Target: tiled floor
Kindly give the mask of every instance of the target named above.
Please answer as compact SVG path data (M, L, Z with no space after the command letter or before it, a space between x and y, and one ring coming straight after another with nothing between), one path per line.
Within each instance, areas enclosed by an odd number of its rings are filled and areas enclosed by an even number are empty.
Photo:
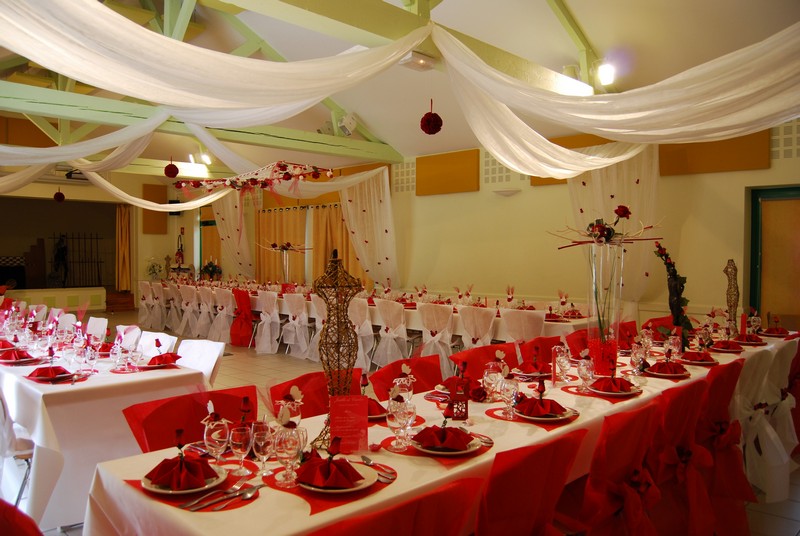
M307 361L284 355L256 355L254 350L234 347L228 345L214 387L225 388L253 384L264 387L290 379L305 373L321 369L320 365ZM753 504L748 507L748 518L752 536L800 536L800 471L795 471L791 478L790 499L781 503L767 504ZM137 323L136 312L108 313L109 325ZM80 536L82 531L80 526L64 532L72 536ZM264 415L263 402L259 401L259 414ZM54 536L60 531L52 530L44 534Z

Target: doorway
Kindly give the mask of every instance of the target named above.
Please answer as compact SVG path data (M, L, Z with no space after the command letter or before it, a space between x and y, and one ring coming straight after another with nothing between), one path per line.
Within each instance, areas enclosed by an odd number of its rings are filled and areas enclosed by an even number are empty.
M781 326L789 330L800 329L800 235L797 231L800 227L800 187L757 189L751 190L751 259L750 304L758 310L766 328L769 317L773 319L777 315Z

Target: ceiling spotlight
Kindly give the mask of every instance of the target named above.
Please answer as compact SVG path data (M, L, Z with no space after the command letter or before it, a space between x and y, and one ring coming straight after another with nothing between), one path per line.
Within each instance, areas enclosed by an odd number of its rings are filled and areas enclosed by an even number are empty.
M338 126L341 132L346 136L351 136L357 127L357 121L355 115L352 113L348 113L348 114L340 118L338 122Z
M203 163L207 165L211 165L212 161L210 155L204 152L200 154L200 159Z
M597 80L601 85L606 86L614 83L615 77L615 69L613 65L606 62L602 62L597 68Z
M438 61L437 59L419 52L413 51L405 55L399 62L399 64L411 69L419 71L425 71L433 69L437 65Z

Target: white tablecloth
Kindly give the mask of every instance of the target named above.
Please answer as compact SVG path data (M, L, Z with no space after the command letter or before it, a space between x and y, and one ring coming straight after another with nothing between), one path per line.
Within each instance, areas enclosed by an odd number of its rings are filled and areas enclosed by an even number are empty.
M207 387L201 372L187 368L156 370L130 374L114 374L109 372L112 364L109 359L100 359L96 367L99 373L82 382L51 385L37 383L23 377L37 367L0 366L0 385L12 418L29 431L35 444L33 466L26 510L44 530L82 522L86 507L86 498L97 462L141 453L122 413L123 409L135 403L203 390Z
M308 504L298 496L268 488L262 488L260 497L251 504L239 509L216 513L190 513L154 500L125 482L124 479L139 479L165 457L174 455L174 451L160 451L99 464L92 487L84 529L85 535L140 534L156 535L211 534L223 533L242 535L268 533L272 535L300 534L329 525L347 517L380 509L405 500L454 479L488 475L495 453L546 440L575 429L585 428L589 430L580 450L570 478L574 478L587 472L604 416L614 413L640 407L666 389L702 379L709 372L706 367L690 366L691 378L677 383L665 379L647 378L642 395L613 404L603 399L575 395L553 387L544 395L579 411L581 416L571 423L549 431L533 424L496 420L484 414L486 410L499 404L470 403L471 430L488 435L496 441L489 451L465 460L459 465L447 468L433 458L404 456L383 450L369 455L375 460L394 467L399 475L396 481L381 491L354 502L311 515ZM416 393L414 397L419 414L426 419L426 424L441 424L442 415L435 405ZM376 444L390 435L387 428L375 425L369 428L369 441ZM322 416L304 420L302 424L308 428L311 439L322 429ZM714 354L721 363L729 363L740 356L730 354ZM783 342L771 342L768 348L774 352ZM442 504L442 511L463 506Z

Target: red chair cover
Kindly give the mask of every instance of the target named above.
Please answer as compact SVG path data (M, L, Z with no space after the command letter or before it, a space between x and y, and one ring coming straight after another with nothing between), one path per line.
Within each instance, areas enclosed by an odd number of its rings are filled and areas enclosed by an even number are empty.
M0 500L0 534L19 536L41 536L42 534L35 521L29 516L11 504L1 499Z
M249 346L251 340L253 327L253 319L249 294L246 290L235 288L232 291L235 299L237 308L235 313L235 317L231 326L230 333L231 345L236 346L245 347Z
M450 358L458 367L463 362L467 362L466 374L472 378L479 379L483 377L484 370L487 363L495 359L497 351L502 351L505 355L504 360L510 368L514 368L519 364L516 347L515 343L503 343L472 348L457 353L450 356Z
M621 350L630 350L635 338L638 334L638 330L635 321L621 322L618 327L618 348Z
M582 351L588 348L588 330L582 329L573 332L566 336L566 341L569 348L571 356L575 359L579 358Z
M506 536L512 534L561 535L553 526L555 508L580 446L588 430L580 429L560 436L553 440L543 443L500 452L495 455L483 499L478 521L478 534ZM531 475L536 475L537 484L531 485Z
M790 368L787 392L793 395L796 400L800 400L800 345L797 352L794 357ZM791 410L795 428L796 430L800 430L800 404L798 404ZM791 454L797 454L800 450L800 445L798 445Z
M473 526L477 502L484 479L474 478L463 478L448 483L429 491L417 494L411 499L390 506L376 512L349 517L338 521L334 524L308 533L309 536L322 536L384 534L423 535L452 536L470 533Z
M379 400L387 400L389 391L393 384L394 379L400 376L403 365L408 365L411 369L414 379L413 386L414 392L423 392L433 390L437 384L441 384L443 380L438 353L434 355L396 360L383 367L370 375L370 381Z
M329 408L329 391L325 372L319 371L305 374L291 380L274 385L269 390L274 410L276 416L280 408L279 402L288 394L292 386L298 386L303 396L300 410L302 419L327 413ZM354 368L352 372L351 385L351 394L360 394L360 382L362 369Z
M552 337L537 337L520 345L521 357L521 362L544 363L552 363L552 348L561 342L560 336L554 336Z
M758 502L745 474L743 455L739 445L741 438L741 424L737 421L731 422L729 405L744 364L740 359L729 364L712 368L706 378L707 389L702 411L699 417L696 432L696 441L709 451L714 461L713 468L702 472L704 477L716 519L716 530L718 534L741 535L749 535L745 502Z
M182 441L186 443L203 440L204 426L201 421L208 415L207 403L213 401L215 412L234 423L242 419L242 399L247 396L253 409L246 420L254 420L258 401L255 385L241 387L194 393L135 404L124 409L123 413L134 436L142 451L147 452L176 446L176 429L183 429Z
M714 464L709 451L695 442L695 433L706 386L705 382L695 382L687 385L666 390L658 399L661 410L661 422L648 455L647 460L662 495L661 501L648 511L654 524L662 534L710 535L714 533L715 518L702 473L711 469Z
M653 340L658 341L663 341L667 339L659 328L667 329L668 333L672 331L674 327L671 314L669 316L653 318L646 321L642 324L642 328L650 328L653 332Z
M636 535L649 536L657 533L646 511L660 500L660 493L644 463L645 455L652 442L658 406L655 401L640 408L607 416L604 420L592 460L584 491L581 518L591 525L590 535Z

